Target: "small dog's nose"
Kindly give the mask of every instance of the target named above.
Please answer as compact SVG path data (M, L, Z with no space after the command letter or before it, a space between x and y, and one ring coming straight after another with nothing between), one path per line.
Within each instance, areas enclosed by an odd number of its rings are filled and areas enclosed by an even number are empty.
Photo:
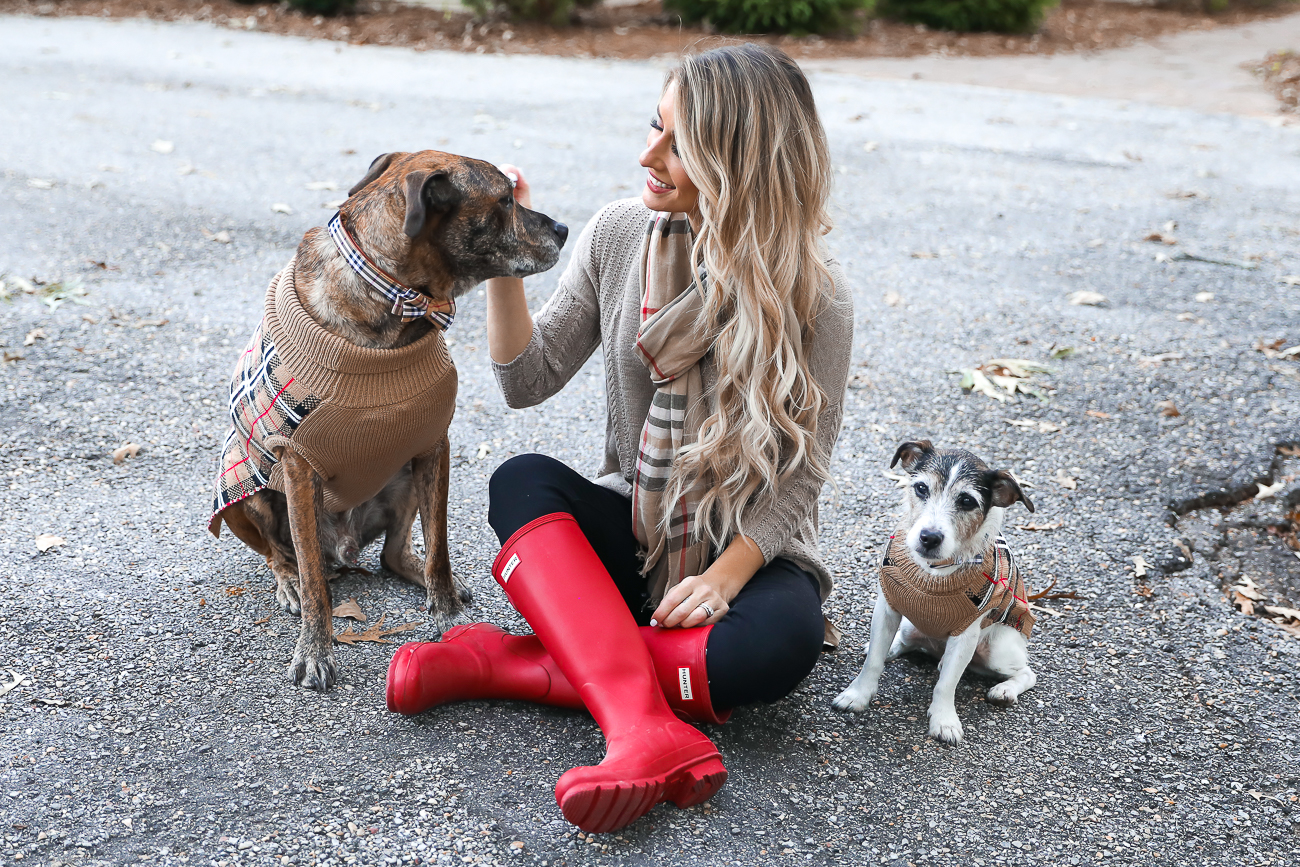
M928 529L920 531L919 540L925 549L930 550L936 548L943 542L944 538L943 534L937 531Z
M569 230L566 224L556 222L553 229L560 243L563 244L567 238Z

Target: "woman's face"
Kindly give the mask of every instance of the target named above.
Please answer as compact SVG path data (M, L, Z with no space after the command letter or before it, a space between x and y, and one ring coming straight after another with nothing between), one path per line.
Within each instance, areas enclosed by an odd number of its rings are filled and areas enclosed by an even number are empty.
M647 145L640 157L640 164L649 171L642 193L643 203L652 210L664 212L681 212L693 216L697 214L698 190L688 176L676 152L673 124L675 95L675 85L666 89L650 122L651 128L647 137Z

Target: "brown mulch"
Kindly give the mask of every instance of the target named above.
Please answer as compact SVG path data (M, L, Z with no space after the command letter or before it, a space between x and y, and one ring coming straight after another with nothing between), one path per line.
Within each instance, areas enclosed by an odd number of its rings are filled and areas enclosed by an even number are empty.
M0 0L0 13L85 16L211 22L220 26L346 41L353 44L401 45L415 48L636 59L675 54L711 36L703 27L681 27L674 16L664 13L658 0L635 6L583 9L579 23L566 27L520 22L474 20L472 14L406 6L387 0L361 0L356 14L325 18L302 13L281 4L244 4L228 0ZM852 38L768 37L797 58L904 57L926 54L976 56L1100 50L1124 46L1145 39L1190 30L1204 30L1296 13L1296 5L1285 1L1266 8L1246 6L1215 15L1097 0L1063 0L1035 35L969 34L929 31L920 26L878 20L870 22L861 35Z
M1277 98L1288 111L1295 112L1300 106L1300 55L1293 51L1281 50L1270 54L1261 62L1253 67L1252 71L1264 81L1265 85Z

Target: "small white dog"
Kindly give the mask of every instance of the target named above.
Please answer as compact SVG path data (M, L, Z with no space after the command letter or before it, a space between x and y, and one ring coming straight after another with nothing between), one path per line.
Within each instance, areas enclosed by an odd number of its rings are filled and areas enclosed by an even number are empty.
M876 695L885 662L907 652L920 651L939 658L939 675L928 712L930 736L942 742L958 743L964 733L953 702L957 683L969 665L978 673L1004 679L987 691L987 701L1004 706L1014 704L1021 693L1035 685L1037 677L1027 662L1027 642L1035 619L1030 610L1027 590L1001 532L1006 508L1021 500L1031 513L1035 508L1010 472L990 470L984 462L965 450L938 450L928 441L902 443L889 466L900 462L910 477L904 496L905 509L902 521L885 549L866 659L859 676L832 702L836 710L862 712Z

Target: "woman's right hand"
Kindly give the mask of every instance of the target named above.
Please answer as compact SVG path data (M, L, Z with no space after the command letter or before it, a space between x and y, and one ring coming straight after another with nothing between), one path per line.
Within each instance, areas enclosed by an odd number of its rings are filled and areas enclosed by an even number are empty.
M516 202L523 207L531 210L531 188L522 170L512 164L503 164L498 167L509 178L513 177L515 183L513 193Z

